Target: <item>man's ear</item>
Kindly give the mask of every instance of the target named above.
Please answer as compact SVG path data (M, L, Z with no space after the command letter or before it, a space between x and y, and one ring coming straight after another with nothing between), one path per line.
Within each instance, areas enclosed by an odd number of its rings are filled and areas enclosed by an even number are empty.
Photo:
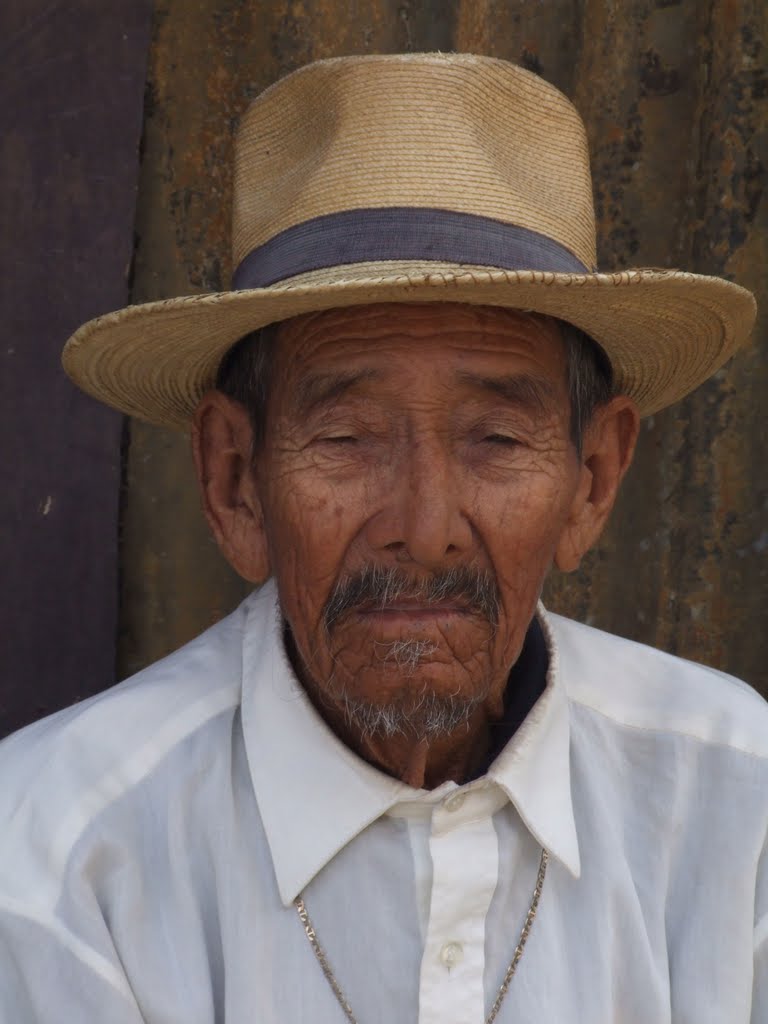
M244 406L216 390L210 390L201 399L193 416L192 446L204 513L213 534L224 556L239 575L254 583L262 583L270 573L263 517L252 453L252 431L248 413Z
M585 433L581 461L579 482L568 520L555 552L555 564L561 571L568 572L576 570L582 558L597 540L614 505L620 483L632 460L639 429L639 413L635 402L626 396L620 396L597 408Z

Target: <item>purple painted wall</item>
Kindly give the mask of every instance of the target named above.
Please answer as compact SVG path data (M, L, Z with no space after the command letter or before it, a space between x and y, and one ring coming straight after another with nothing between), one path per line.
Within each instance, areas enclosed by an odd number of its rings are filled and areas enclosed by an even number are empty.
M67 335L86 319L127 303L147 53L151 22L151 0L80 0L62 5L36 0L4 0L0 12L0 37L3 41L3 74L0 80L0 250L3 256L0 277L0 397L2 506L0 510L0 733L105 687L114 680L118 582L117 550L122 418L80 394L60 370L59 355Z

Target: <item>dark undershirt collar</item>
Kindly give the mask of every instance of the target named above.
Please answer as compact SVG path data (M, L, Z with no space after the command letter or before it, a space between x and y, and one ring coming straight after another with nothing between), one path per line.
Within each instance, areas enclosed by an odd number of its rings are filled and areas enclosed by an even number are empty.
M509 675L504 697L503 717L492 725L488 753L472 778L477 778L487 772L493 762L513 736L545 689L549 658L544 632L538 618L534 616L528 629L521 652Z

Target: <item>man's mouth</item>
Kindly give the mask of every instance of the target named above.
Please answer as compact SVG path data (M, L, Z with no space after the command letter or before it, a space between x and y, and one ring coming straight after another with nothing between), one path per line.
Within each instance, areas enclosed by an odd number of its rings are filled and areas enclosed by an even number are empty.
M452 616L465 616L473 613L465 604L455 601L442 601L432 602L426 601L422 598L399 598L384 605L378 604L369 604L357 609L357 614L366 619L379 619L385 621L400 620L413 622L437 620Z

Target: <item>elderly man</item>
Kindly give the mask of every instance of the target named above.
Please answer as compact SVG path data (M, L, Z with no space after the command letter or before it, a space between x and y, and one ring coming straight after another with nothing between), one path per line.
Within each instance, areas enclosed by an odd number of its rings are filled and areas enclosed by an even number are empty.
M757 1024L768 1020L768 712L758 695L726 676L552 615L537 602L549 569L573 570L600 534L631 458L641 416L673 402L712 374L749 335L753 299L734 284L675 271L596 272L591 191L583 126L567 100L538 78L498 60L439 54L341 59L309 65L264 93L244 117L236 154L233 291L130 308L84 326L68 344L64 364L82 387L126 412L191 429L205 512L225 558L248 580L264 584L236 612L180 651L114 689L13 736L0 747L0 1002L2 1021L220 1024L274 1022L467 1024L495 1021Z

